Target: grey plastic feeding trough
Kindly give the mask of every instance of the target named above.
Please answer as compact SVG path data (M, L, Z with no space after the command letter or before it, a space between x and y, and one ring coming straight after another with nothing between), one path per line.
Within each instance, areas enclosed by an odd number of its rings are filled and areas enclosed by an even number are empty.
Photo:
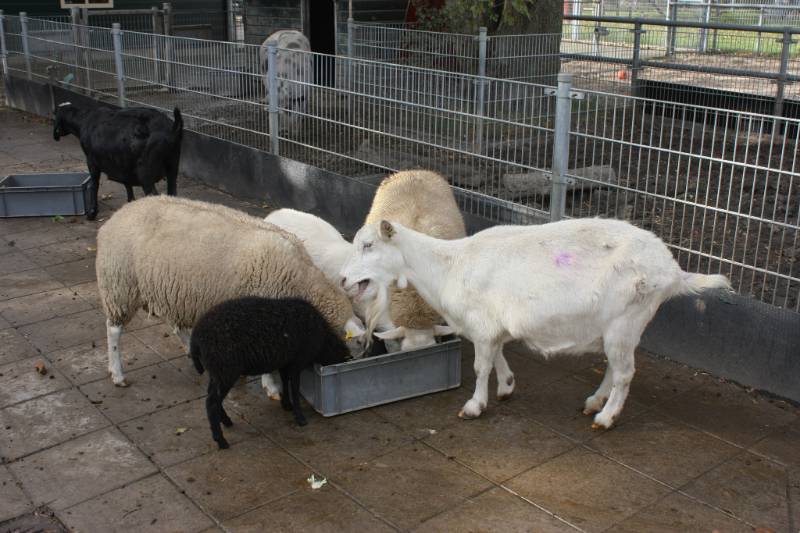
M302 371L300 382L300 392L316 411L327 417L436 392L447 390L460 386L461 368L461 341L457 339L417 350L380 355L328 366L315 365L313 369Z
M61 215L68 216L85 214L85 196L90 177L87 172L16 174L6 176L0 182L0 217L50 216Z

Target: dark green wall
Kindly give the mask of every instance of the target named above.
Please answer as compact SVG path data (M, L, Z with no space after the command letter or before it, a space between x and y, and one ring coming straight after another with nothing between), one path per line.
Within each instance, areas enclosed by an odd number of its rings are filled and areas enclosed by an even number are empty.
M30 15L50 15L65 14L69 11L61 9L59 0L0 0L0 8L7 14L15 15L24 10ZM220 11L225 10L226 0L171 0L174 10L199 10ZM148 9L154 6L160 6L164 0L114 0L114 9Z

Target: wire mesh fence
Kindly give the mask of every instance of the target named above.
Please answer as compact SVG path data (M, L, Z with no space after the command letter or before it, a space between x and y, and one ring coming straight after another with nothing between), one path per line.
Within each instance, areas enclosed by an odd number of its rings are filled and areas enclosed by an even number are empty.
M4 17L8 73L57 83L111 102L182 110L188 130L278 154L360 180L375 181L389 171L411 168L437 169L451 181L463 210L501 222L528 223L545 221L556 214L570 217L607 216L623 218L655 232L672 248L682 267L690 271L722 272L730 276L739 291L774 305L800 311L800 273L797 266L800 235L800 120L590 91L572 95L563 114L556 113L562 102L547 85L393 63L280 49L265 58L257 46L105 29ZM569 127L569 145L555 150L556 128ZM557 152L568 154L561 163L567 182L555 174ZM567 193L553 197L555 180ZM265 72L265 60L276 67Z

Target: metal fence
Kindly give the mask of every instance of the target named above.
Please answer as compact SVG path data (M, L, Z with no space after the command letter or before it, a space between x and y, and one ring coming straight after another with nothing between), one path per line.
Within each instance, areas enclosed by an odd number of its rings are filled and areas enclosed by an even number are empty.
M347 57L318 58L316 54L269 48L266 61L273 66L265 79L257 46L77 26L4 16L3 53L5 74L59 83L121 105L146 105L167 111L180 106L189 130L240 143L370 182L390 171L417 167L435 169L449 178L465 211L503 222L530 223L565 217L608 216L627 219L654 232L672 248L682 267L693 272L725 272L739 291L775 305L800 311L800 273L796 267L800 242L800 120L587 91L575 92L565 77L556 89L545 85ZM286 62L302 66L295 75L276 67ZM315 62L333 72L314 74ZM315 76L336 82L324 85Z

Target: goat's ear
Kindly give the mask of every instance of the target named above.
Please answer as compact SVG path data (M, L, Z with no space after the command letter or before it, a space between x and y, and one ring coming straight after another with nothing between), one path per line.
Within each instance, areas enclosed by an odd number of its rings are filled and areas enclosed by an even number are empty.
M453 328L447 325L434 325L434 335L440 337L450 335L454 333Z
M382 220L380 224L380 228L379 235L382 240L390 240L396 231L392 224L388 221Z
M382 340L391 340L400 339L405 337L405 328L401 326L382 332L374 332L373 334L378 338Z

